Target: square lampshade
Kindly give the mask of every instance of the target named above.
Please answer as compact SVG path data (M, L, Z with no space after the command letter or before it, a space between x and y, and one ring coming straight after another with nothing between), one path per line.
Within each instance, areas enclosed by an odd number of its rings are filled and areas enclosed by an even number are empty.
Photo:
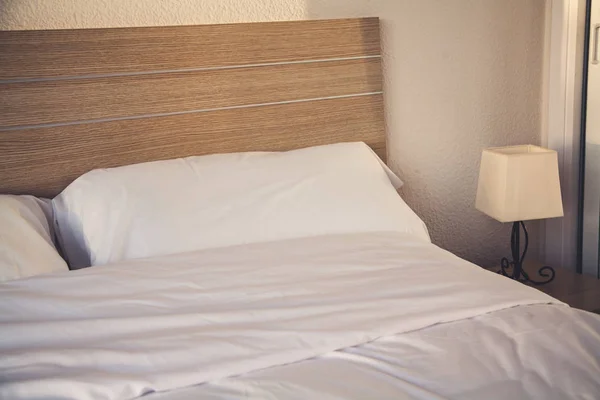
M556 151L530 145L486 149L483 152L476 201L476 208L491 217L501 222L509 222L562 217L563 213L558 167L558 159Z

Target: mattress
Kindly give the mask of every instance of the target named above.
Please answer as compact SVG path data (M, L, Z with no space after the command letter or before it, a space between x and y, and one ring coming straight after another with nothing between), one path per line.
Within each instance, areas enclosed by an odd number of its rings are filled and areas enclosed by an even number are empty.
M597 398L600 375L600 318L574 310L543 293L480 268L411 235L388 232L313 237L247 245L138 260L8 282L0 285L0 398L31 399L50 397L65 399L130 399L145 395L167 398L428 398L479 398L487 391L486 398L529 398L567 395L571 398Z

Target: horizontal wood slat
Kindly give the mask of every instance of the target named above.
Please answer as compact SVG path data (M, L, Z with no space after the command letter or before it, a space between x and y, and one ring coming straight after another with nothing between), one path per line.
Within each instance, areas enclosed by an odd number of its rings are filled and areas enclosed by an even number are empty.
M133 116L147 114L168 113L315 98L382 91L380 58L368 59L261 67L135 76L5 84L0 86L0 128L8 127Z
M198 68L344 57L380 55L379 36L379 24L377 18L338 20L282 22L187 26L93 29L0 32L0 80L140 72L163 70Z
M14 131L0 132L0 193L25 193L48 197L56 195L74 179L91 169L112 167L141 162L204 154L262 150L267 151L277 151L347 141L366 141L384 160L386 149L383 118L383 95L368 96L249 108L180 115L156 118L130 120Z

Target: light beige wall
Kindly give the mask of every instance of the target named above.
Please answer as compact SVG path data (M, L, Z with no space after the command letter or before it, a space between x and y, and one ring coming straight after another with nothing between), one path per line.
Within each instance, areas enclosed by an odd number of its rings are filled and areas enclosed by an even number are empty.
M306 15L305 0L0 0L0 29L58 29L81 28L168 25L199 24L304 19Z
M507 253L509 227L489 219L473 208L481 149L486 147L540 142L540 111L543 60L544 0L97 0L0 0L0 29L31 29L191 24L365 16L379 16L382 20L387 123L389 135L391 167L406 181L403 197L428 222L434 242L477 263L491 265ZM533 231L537 231L537 224L531 224Z

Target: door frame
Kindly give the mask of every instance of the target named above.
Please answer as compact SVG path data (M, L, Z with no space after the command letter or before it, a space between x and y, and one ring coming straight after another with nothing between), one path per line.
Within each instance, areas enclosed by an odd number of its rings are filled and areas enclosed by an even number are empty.
M583 67L582 110L581 120L580 181L579 225L578 248L577 272L591 274L600 279L600 243L598 235L598 216L597 212L598 194L596 186L592 184L592 190L585 185L589 182L594 180L600 164L596 165L597 159L590 159L587 152L592 151L597 158L598 154L596 145L592 149L586 139L587 131L589 97L588 97L590 70L592 19L592 0L586 0L586 14ZM589 268L590 257L596 265L594 269ZM589 168L594 177L590 178L586 173ZM592 203L593 207L590 211L588 201ZM593 233L589 234L590 225ZM589 224L591 220L597 221Z
M546 264L577 270L578 253L579 217L580 167L581 154L580 150L583 74L583 63L586 11L586 0L546 0L545 51L542 114L542 145L557 151L560 171L564 210L564 217L542 221L542 238L540 244L543 260Z

